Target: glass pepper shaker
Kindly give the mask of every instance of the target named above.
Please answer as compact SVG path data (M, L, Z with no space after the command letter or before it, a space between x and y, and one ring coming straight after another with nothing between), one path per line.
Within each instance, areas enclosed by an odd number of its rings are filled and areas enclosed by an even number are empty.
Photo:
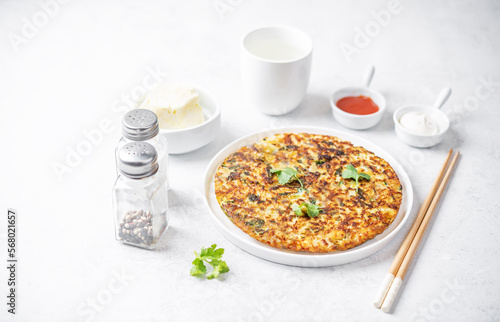
M118 170L120 174L115 183L113 190L113 202L115 221L115 236L118 241L135 246L150 249L154 249L168 227L167 214L168 202L165 175L159 171L157 152L151 144L144 142L132 142L124 145L118 152Z
M158 155L158 159L159 171L163 173L167 178L167 189L169 188L168 171L168 143L165 137L159 133L159 124L157 116L154 112L144 109L135 109L128 112L123 116L122 123L122 137L117 146L115 152L118 172L118 154L120 149L126 144L132 142L146 142L154 146Z

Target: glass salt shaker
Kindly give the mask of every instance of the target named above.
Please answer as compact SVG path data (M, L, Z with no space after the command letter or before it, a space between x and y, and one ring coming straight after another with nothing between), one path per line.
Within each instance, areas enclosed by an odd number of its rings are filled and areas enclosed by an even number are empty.
M168 143L165 137L159 133L159 124L157 116L154 112L144 109L135 109L128 112L123 116L122 123L122 137L117 146L115 151L117 167L117 175L119 175L118 170L118 154L120 149L126 144L132 142L146 142L154 146L158 155L158 159L159 171L167 176L167 190L170 185L168 178Z
M124 145L117 153L119 175L113 189L113 201L115 220L115 236L117 240L127 244L149 249L154 249L168 227L167 214L168 203L167 199L166 176L159 171L157 152L151 144L144 142L132 142Z

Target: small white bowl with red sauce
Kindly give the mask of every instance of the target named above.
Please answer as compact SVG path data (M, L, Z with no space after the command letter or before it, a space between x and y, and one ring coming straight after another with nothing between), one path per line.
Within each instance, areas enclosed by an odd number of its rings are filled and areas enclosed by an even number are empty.
M374 67L370 66L367 71L365 78L365 86L359 87L349 87L343 88L337 91L332 95L330 100L333 116L339 123L346 127L357 130L362 130L370 128L379 123L385 110L386 104L384 96L378 92L371 89L369 87L375 71Z

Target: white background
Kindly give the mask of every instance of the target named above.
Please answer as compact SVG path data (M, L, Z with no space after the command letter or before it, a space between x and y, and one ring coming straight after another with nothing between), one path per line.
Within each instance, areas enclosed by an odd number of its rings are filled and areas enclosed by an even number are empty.
M382 27L371 13L389 9L389 1L256 1L252 0L186 1L68 1L64 4L48 1L0 1L0 213L0 258L6 258L6 208L11 207L18 211L18 304L16 317L6 313L7 269L0 269L0 321L230 321L434 321L488 321L500 319L499 228L500 202L496 180L500 156L498 127L500 95L500 4L493 1L400 1L400 14L393 14ZM416 206L406 227L391 244L371 257L346 265L317 269L289 267L259 259L235 247L217 231L202 200L203 171L212 157L229 142L252 132L287 125L314 125L350 131L379 144L404 165L414 185ZM113 149L120 137L119 127L124 98L140 90L141 81L157 67L164 81L186 82L209 89L218 98L222 111L222 129L217 140L193 153L171 157L170 228L161 248L153 252L122 245L114 240L111 195L115 174ZM239 40L252 28L274 24L290 25L305 31L314 41L312 73L307 97L298 109L283 117L268 117L247 108L239 79ZM450 147L463 153L451 182L390 315L382 313L370 304ZM413 103L431 104L445 85L453 88L453 94L443 109L450 117L453 126L445 141L432 149L416 149L405 145L395 136L391 116L396 107ZM366 65L373 64L378 68L371 86L385 94L388 104L383 121L371 130L355 132L345 129L332 118L328 98L337 88L360 84ZM222 280L202 280L188 276L194 251L214 243L224 248L230 271ZM68 151L86 143L85 131L93 131L109 119L113 130L105 134L58 179L53 164L65 164ZM356 35L371 25L371 37L353 55L344 55L341 49L342 44L354 45Z

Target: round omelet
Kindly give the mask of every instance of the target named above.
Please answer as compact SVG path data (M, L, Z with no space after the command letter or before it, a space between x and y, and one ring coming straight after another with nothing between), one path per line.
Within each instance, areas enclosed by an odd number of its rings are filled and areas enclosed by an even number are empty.
M215 175L215 191L218 202L222 209L235 225L252 237L273 247L299 251L323 253L350 249L368 241L384 231L393 221L397 214L402 200L402 186L394 170L386 161L363 148L332 136L301 133L283 133L262 140L250 146L245 146L228 156L219 167ZM350 164L362 177L357 180L342 175ZM289 172L280 178L279 173L287 168Z

